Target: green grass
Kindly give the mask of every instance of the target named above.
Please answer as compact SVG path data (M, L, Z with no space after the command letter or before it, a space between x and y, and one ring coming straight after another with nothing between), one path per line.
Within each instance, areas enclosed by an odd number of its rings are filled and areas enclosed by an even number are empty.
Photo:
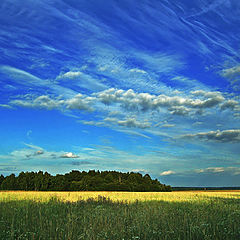
M192 239L196 240L213 239L215 240L220 239L228 240L240 239L240 198L230 198L216 197L212 196L196 197L195 201L166 201L160 200L138 201L128 203L121 201L112 201L104 197L100 197L96 199L81 200L73 202L67 201L61 201L57 198L51 197L48 201L16 200L5 199L0 202L0 240L34 239L51 240L51 239L62 240L75 240L79 239L88 240L101 240L105 239L112 240L117 240L144 239L148 240L167 239L171 240L178 239Z

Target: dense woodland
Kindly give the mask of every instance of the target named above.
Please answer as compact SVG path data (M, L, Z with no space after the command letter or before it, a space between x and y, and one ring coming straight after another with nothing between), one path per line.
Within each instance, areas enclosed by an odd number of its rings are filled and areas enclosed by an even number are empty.
M44 174L42 171L36 172L22 172L17 176L14 174L4 177L2 174L0 177L0 190L15 190L38 191L133 191L140 192L147 191L151 192L166 191L172 191L171 186L160 183L157 179L153 180L151 178L148 174L144 175L137 173L130 172L126 173L123 173L115 171L99 171L91 170L88 172L82 172L74 170L64 175L58 174L54 176L46 172Z

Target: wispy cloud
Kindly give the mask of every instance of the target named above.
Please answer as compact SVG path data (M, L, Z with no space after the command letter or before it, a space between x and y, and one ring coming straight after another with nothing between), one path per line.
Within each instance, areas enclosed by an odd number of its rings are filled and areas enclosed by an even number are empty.
M195 172L201 174L206 174L210 173L215 174L227 173L233 175L240 175L240 168L238 167L207 167L209 168L200 169L196 169Z
M110 118L108 117L103 120L106 122L114 123L120 126L123 126L129 128L138 128L143 129L150 128L150 123L145 121L146 122L140 122L138 121L134 118L128 118L124 120L120 120L116 118Z
M65 73L59 75L56 79L62 83L64 83L64 82L71 87L77 86L94 91L98 91L106 89L108 87L98 79L97 80L97 76L92 77L92 76L83 72L79 71L69 71Z
M202 132L194 134L187 134L182 137L184 138L195 138L204 141L213 141L221 143L235 143L240 142L240 129L233 129L231 130L224 130L222 131L218 130L216 131Z
M39 88L48 89L52 92L52 94L60 95L71 96L75 95L77 93L75 91L69 88L64 87L57 84L55 82L48 79L44 79L44 80L26 71L13 67L5 65L0 65L0 74L2 74L10 80L15 82L15 84L19 84L20 86L31 87L35 87Z

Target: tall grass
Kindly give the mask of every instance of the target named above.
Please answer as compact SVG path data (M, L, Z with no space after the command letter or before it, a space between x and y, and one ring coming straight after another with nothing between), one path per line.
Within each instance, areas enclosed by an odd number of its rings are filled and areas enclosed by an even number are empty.
M167 239L192 239L196 240L209 239L230 239L228 240L240 239L240 192L183 192L161 193L123 193L97 192L66 193L12 192L0 192L0 239L42 239L73 240L82 239L86 240L90 239L94 240L103 239L115 240L144 239L148 240Z

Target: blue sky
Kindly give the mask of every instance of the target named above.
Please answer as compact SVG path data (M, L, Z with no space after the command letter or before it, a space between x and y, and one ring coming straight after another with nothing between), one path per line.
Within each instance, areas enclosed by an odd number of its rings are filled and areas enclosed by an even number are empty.
M136 1L130 0L112 1L92 0L85 1L71 0L2 0L0 4L0 72L0 174L18 173L22 171L47 171L53 174L69 172L73 169L83 170L96 169L102 170L135 171L148 174L164 183L176 186L239 186L240 180L240 43L240 4L239 0L191 1L163 0L165 1L147 0Z

